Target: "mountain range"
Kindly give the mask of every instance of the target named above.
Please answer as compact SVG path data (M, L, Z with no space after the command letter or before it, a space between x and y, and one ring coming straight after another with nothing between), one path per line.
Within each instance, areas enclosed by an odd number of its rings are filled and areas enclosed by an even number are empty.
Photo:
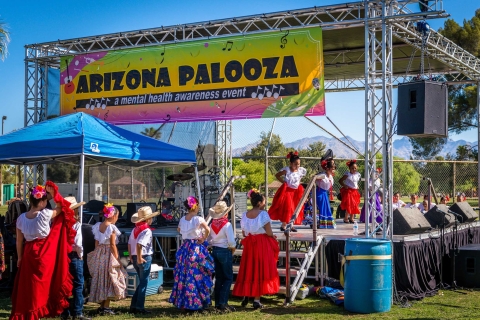
M298 150L307 149L310 144L320 141L325 144L327 148L332 149L336 158L356 158L356 153L334 138L330 138L322 136L317 136L313 137L308 137L284 144L286 147L290 147ZM393 142L393 152L395 157L399 157L405 159L410 159L412 150L412 146L407 136L398 139ZM473 145L473 143L463 140L455 140L448 139L447 143L438 155L445 157L448 153L454 155L458 146L463 145ZM344 138L339 139L351 147L352 143L360 153L364 153L364 141L359 141L348 136ZM247 145L243 147L233 149L232 154L234 156L240 156L245 152L250 150L258 144L258 142Z

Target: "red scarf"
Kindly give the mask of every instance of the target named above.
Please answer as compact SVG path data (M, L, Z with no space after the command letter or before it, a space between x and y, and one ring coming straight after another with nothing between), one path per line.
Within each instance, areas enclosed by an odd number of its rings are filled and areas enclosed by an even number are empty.
M136 239L141 232L149 228L149 226L146 221L142 221L135 224L135 226L134 231L133 229L134 235L134 239ZM149 229L153 230L152 228Z
M213 231L214 231L217 235L221 229L222 229L224 225L228 223L228 218L226 217L218 219L216 219L212 220L211 227Z

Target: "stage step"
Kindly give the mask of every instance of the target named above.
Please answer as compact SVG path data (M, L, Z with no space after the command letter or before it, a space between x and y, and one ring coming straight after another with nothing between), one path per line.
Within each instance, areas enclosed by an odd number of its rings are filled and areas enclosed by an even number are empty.
M290 275L291 277L295 277L297 276L299 271L297 268L293 267L292 267L290 271ZM281 267L277 268L280 275L278 276L285 277L286 273L286 269ZM233 270L234 274L238 274L239 269L239 265L233 265Z
M302 259L306 258L307 252L291 251L290 253L290 257L293 258ZM242 256L243 252L243 249L237 249L234 254L236 256ZM286 257L286 252L284 251L280 251L279 253L279 257L284 258Z

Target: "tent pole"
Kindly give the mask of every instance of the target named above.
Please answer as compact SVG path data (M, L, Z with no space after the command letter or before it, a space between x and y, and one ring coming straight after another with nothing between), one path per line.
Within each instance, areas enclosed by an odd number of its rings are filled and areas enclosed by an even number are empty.
M194 166L195 170L195 178L197 182L196 185L198 194L198 198L199 202L200 210L202 217L205 217L203 209L202 201L202 197L200 187L200 183L198 183L199 179L197 164L195 162Z
M78 196L77 194L79 201L77 202L81 202L85 199L83 199L84 193L84 175L85 169L84 171L85 165L85 155L82 153L80 156L80 169L78 183ZM79 206L79 215L80 223L82 223L83 217L83 206Z
M133 178L134 180L133 175L133 167L130 167L131 179L131 192L132 200L133 204L135 202L134 195L134 191Z
M109 202L110 198L110 166L107 165L107 203Z

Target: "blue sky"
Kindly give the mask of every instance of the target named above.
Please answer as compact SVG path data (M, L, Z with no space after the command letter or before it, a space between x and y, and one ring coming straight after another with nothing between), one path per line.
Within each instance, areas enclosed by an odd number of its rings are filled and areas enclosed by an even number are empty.
M244 0L240 1L192 1L188 0L178 1L119 0L113 1L60 1L56 0L36 1L26 0L20 1L0 0L0 21L7 23L11 36L11 41L8 48L9 53L4 62L0 61L0 116L7 116L4 127L6 133L24 126L24 85L25 79L24 46L28 44L134 30L201 21L241 16L348 2L335 0L259 1ZM364 141L364 92L353 92L351 93L328 93L326 97L327 115L345 134ZM480 8L480 0L444 0L444 9L459 23L472 17L476 9ZM304 126L306 119L288 119L287 125L276 125L276 131L289 131L283 142L289 142L305 136L321 135L321 131L310 135L303 130L292 130L288 128ZM258 133L247 129L253 125L244 120L235 122L234 126L242 131L241 145L258 138ZM477 131L473 130L456 136L450 136L453 140L464 139L472 142L477 140ZM325 117L317 117L316 121L326 128L340 135L329 123ZM444 19L428 21L432 28L437 29L443 25ZM266 132L271 128L271 120L259 124Z

